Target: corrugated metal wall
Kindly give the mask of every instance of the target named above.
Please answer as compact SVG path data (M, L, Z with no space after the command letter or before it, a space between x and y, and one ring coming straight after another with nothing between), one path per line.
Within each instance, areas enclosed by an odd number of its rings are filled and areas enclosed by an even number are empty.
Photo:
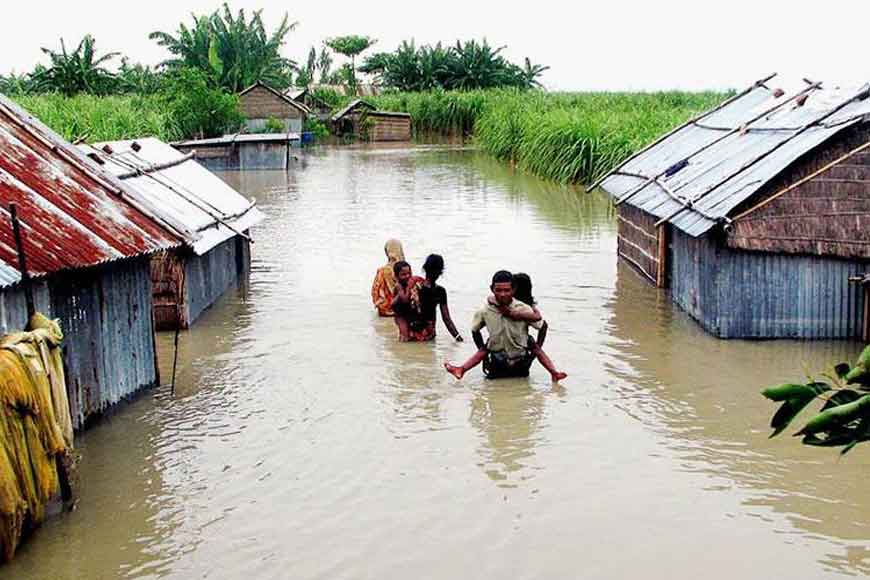
M188 316L188 323L192 325L198 317L231 287L235 286L241 277L249 271L250 261L249 243L238 235L223 242L202 256L193 255L185 257L185 300Z
M148 258L121 262L104 269L64 276L50 282L52 315L60 319L65 338L63 347L71 409L75 428L81 428L87 419L145 387L155 386L157 379L153 338L150 268Z
M723 338L860 338L862 327L863 293L857 285L849 283L848 277L870 271L870 262L849 261L811 256L801 256L732 250L722 247L708 237L695 239L675 230L671 244L672 262L671 279L673 300L712 333Z
M27 322L27 314L26 299L23 292L18 285L0 290L0 334L6 334L23 329ZM49 290L46 282L42 281L34 284L34 298L37 310L47 315L51 316L51 308Z

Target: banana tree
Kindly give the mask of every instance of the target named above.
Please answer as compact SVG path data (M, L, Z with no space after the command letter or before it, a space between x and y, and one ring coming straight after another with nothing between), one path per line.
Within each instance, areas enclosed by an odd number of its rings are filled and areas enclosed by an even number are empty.
M761 394L772 401L783 403L771 419L772 437L781 434L809 404L818 399L823 402L821 409L794 435L802 437L802 443L815 446L842 447L841 454L845 454L861 442L870 440L870 345L861 354L853 367L843 362L817 380L813 379L804 384L788 383L766 388Z
M37 70L33 77L39 90L57 92L70 96L80 93L105 94L112 91L116 82L115 75L102 66L118 56L119 52L111 52L97 57L94 38L87 34L80 42L74 51L68 53L63 39L60 40L61 48L59 53L45 47L41 50L50 57L50 66Z

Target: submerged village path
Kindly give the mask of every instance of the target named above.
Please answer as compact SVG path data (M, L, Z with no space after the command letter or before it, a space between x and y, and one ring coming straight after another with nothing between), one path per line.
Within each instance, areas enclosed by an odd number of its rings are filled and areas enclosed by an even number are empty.
M605 199L522 176L471 151L436 147L313 149L292 172L227 173L221 176L257 201L270 218L254 231L253 270L248 288L227 295L181 338L179 386L174 397L164 387L129 404L79 438L81 495L77 511L49 519L0 576L20 580L51 578L292 578L296 579L521 578L832 578L870 574L870 504L864 485L870 457L861 447L839 462L835 452L806 448L788 436L768 441L766 427L774 408L757 393L761 387L855 355L861 346L850 342L724 342L710 337L615 258L615 221ZM374 317L368 292L387 237L398 236L416 270L430 251L444 254L451 312L466 339L471 312L484 300L490 275L499 267L528 272L551 330L546 350L571 376L559 389L537 365L528 380L486 382L477 370L459 384L441 369L443 359L460 360L471 353L472 343L454 344L441 326L436 344L398 344L392 322ZM163 374L170 372L172 335L159 337Z

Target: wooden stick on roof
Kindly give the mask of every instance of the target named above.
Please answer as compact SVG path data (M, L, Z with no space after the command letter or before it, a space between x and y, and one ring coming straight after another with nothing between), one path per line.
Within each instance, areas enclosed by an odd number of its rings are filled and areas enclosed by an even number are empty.
M825 113L806 124L792 135L780 142L757 157L748 163L742 165L739 169L708 188L701 194L691 200L695 203L720 187L749 168L761 161L786 144L790 142L796 137L830 117L855 101L865 98L870 94L870 86L864 85L856 94ZM654 224L657 226L663 223L668 222L684 211L682 209Z
M621 169L628 163L658 144L671 136L691 123L698 121L718 111L737 100L743 97L755 89L762 86L777 75L777 73L772 73L766 77L757 81L747 88L722 102L716 107L696 116L682 124L678 126L630 156L602 177L591 184L586 188L587 192L594 190L608 177Z
M678 163L685 163L693 157L703 152L731 136L743 130L749 125L754 122L773 113L794 100L799 98L805 94L820 87L822 83L814 83L781 102L770 108L763 111L744 123L742 126L728 129L725 129L725 133L686 156ZM614 205L620 205L641 191L647 186L654 181L660 179L666 175L670 169L670 167L653 176L633 190L622 196ZM704 128L697 120L688 121L687 125L692 124ZM611 171L611 175L620 173L619 169Z

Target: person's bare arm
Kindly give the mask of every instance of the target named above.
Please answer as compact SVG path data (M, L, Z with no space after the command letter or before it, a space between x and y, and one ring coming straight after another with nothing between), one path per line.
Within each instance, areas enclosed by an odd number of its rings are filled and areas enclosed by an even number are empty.
M441 316L444 323L453 338L458 342L463 342L464 340L457 329L451 317L447 303L442 303L440 306Z
M410 299L407 287L397 284L395 288L395 292L392 304L394 306L401 304L408 303Z
M544 320L541 327L538 331L537 338L537 344L539 348L542 348L546 339L547 334L548 330L548 323Z
M536 308L532 307L528 310L522 309L513 309L506 307L499 307L500 312L506 317L518 321L523 321L529 323L535 323L541 321L542 317L540 313Z
M485 350L486 344L483 338L482 334L480 330L472 331L472 337L475 344L479 350Z

